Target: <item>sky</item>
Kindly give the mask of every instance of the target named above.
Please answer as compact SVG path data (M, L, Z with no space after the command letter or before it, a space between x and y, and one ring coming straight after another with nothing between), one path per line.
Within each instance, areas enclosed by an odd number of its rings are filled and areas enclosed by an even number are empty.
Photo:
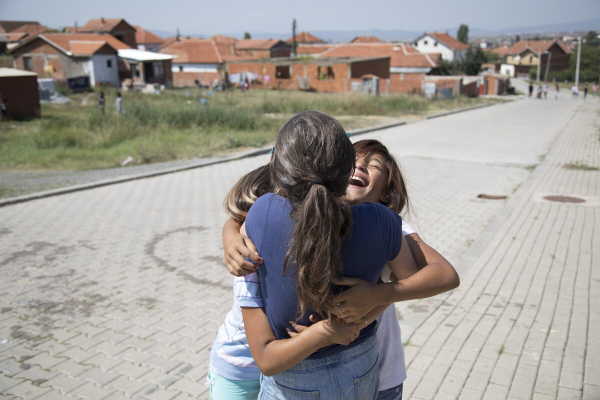
M181 34L206 34L246 32L291 32L291 22L294 17L297 21L298 31L311 30L365 30L374 29L391 30L396 29L426 31L457 28L462 22L472 27L494 30L505 28L534 26L577 21L600 17L600 0L429 0L425 1L387 0L305 0L301 2L294 1L238 0L83 0L0 0L0 20L35 20L47 26L55 28L73 25L76 20L81 27L89 19L103 17L107 18L122 17L132 24L136 24L148 29L175 32L179 27Z

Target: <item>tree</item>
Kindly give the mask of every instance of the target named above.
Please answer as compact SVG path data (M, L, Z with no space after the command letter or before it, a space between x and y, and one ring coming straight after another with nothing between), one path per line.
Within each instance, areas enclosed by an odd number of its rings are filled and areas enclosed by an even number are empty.
M467 50L465 59L459 63L460 70L467 75L478 75L481 70L481 67L484 62L486 62L486 56L480 47L471 47Z
M581 46L580 73L580 82L598 81L600 77L600 50L596 47L588 45L587 42ZM570 78L574 80L577 60L577 50L571 54L570 61L569 72Z
M459 71L457 63L445 60L441 55L437 61L438 66L432 71L433 76L434 75L449 76L456 75Z
M600 46L600 39L598 39L598 34L594 31L588 31L584 39L585 40L585 44L591 46L596 47Z
M294 17L292 25L292 47L291 51L292 55L295 55L296 53L297 44L296 39L296 20Z
M461 24L457 32L457 39L461 42L467 44L468 44L468 36L469 30L468 25L464 24Z
M251 39L251 34L248 32L244 32L244 39Z

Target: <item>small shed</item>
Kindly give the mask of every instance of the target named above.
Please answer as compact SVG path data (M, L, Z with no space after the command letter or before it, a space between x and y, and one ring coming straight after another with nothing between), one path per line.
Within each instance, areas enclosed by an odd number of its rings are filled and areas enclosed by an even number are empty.
M37 79L38 75L36 73L10 68L0 68L0 91L2 98L6 100L8 116L12 119L27 119L40 116L40 104Z

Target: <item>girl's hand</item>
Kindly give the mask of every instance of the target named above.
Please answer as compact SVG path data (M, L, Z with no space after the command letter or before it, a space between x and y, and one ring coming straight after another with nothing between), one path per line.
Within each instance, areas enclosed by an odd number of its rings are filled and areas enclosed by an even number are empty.
M367 281L355 278L343 277L334 283L341 286L349 286L350 288L341 293L338 297L336 305L335 315L341 319L348 323L352 323L360 321L366 315L375 308L385 303L378 296L382 291L377 288L377 284L373 284Z
M356 339L360 334L361 329L368 325L362 320L357 323L346 323L345 321L338 319L334 319L330 321L320 321L310 326L302 325L292 321L288 323L294 328L295 332L290 329L287 329L288 333L292 338L302 333L311 329L320 330L325 337L327 345L334 344L347 345ZM311 320L313 320L313 316L311 314Z
M222 239L224 251L224 257L226 266L230 273L235 276L243 276L257 271L258 265L264 261L259 255L255 246L250 238L240 233L239 229L223 229ZM252 262L246 260L252 260Z

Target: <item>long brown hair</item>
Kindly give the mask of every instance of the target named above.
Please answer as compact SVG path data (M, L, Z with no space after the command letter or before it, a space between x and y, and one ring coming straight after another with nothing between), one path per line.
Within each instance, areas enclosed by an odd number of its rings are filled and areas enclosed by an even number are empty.
M270 164L256 168L256 169L248 173L238 180L229 192L224 201L224 208L231 218L239 224L242 225L250 208L259 197L269 192L271 188L270 179Z
M295 225L289 248L284 261L284 275L295 267L296 284L300 316L304 315L308 307L325 317L329 317L333 309L334 299L333 281L341 275L342 267L340 252L341 237L349 230L351 223L351 215L348 205L343 202L349 179L355 164L355 152L352 144L339 122L328 115L314 111L308 111L292 117L284 126L277 136L270 170L272 187L275 192L288 199L292 207L291 218L295 221Z
M398 162L389 152L386 146L377 140L367 139L354 143L354 147L357 157L364 157L375 153L383 157L388 176L385 189L381 198L380 202L395 212L399 214L405 211L406 213L410 212L410 202L406 187L406 183Z

